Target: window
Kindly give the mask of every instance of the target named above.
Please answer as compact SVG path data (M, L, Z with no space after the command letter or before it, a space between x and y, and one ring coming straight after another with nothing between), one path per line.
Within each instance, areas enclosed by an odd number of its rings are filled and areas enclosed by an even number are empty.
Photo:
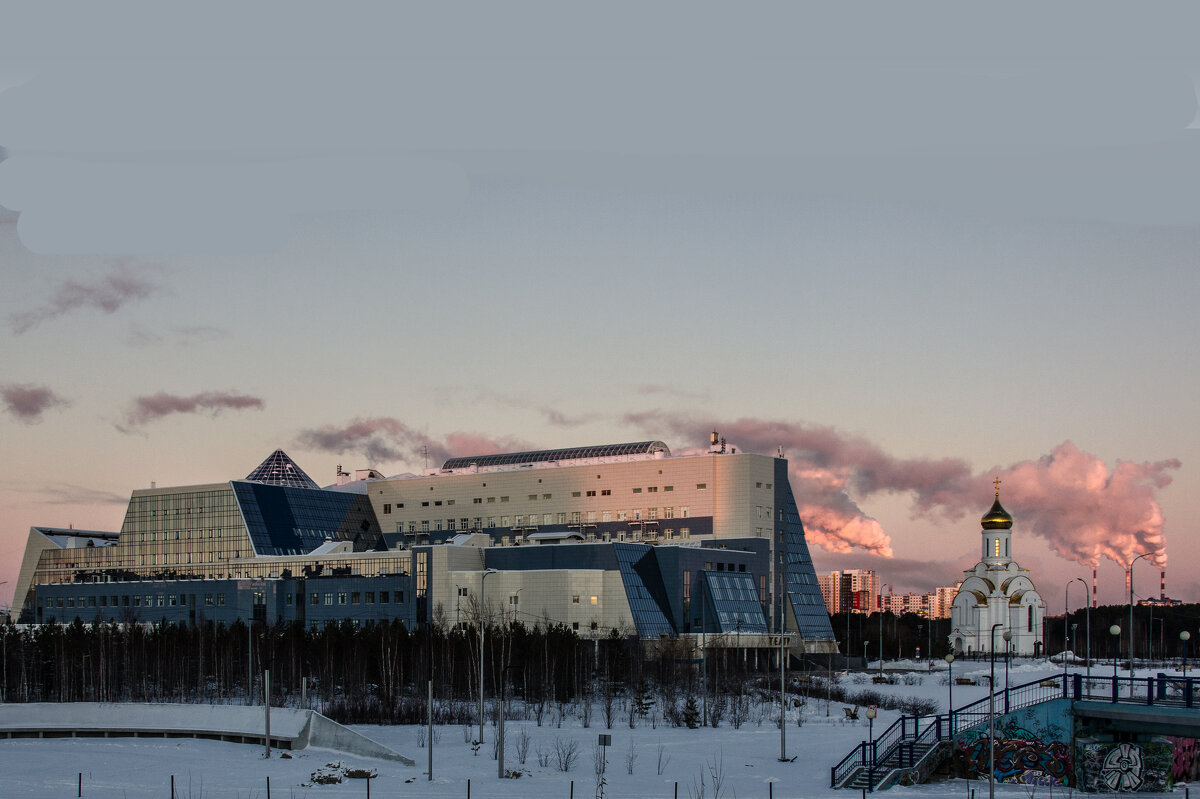
M603 522L609 522L612 520L611 517L612 516L611 511L603 511L601 517Z
M509 596L509 606L515 606L519 604L519 594L514 594Z
M495 497L488 497L487 500L488 503L495 503L496 499Z
M457 595L460 597L464 597L468 596L468 588L459 586L461 587L457 587Z
M315 606L320 606L320 594L316 592L312 592L309 599L310 605Z
M451 499L446 501L446 505L450 506L454 505L456 501L453 499Z
M557 524L563 525L567 523L567 514L564 512L562 512L557 514L556 518ZM577 517L575 521L578 521Z
M507 496L501 496L500 499L501 502L509 502L509 497Z
M427 507L429 506L429 502L427 501L422 501L421 505L423 506L421 507Z
M324 594L324 605L330 606L334 604L334 595L331 591Z
M641 494L643 489L639 487L640 488L633 488L632 491L635 494Z
M654 493L658 492L658 487L656 486L652 486L647 488L647 492L650 493Z
M689 506L680 506L680 518L689 518L690 510Z
M595 497L598 493L594 490L590 490L586 492L586 496L589 497Z
M351 592L351 604L356 605L361 604L361 599L360 592Z
M699 483L695 485L698 490L705 490L707 487L706 483Z
M611 490L609 489L602 489L601 491L601 495L603 496L607 496L611 495Z
M590 604L593 605L597 605L598 603L598 597L594 595L590 597Z
M390 514L392 507L390 503L385 503L383 509L383 514Z
M164 595L160 594L156 596L156 603L158 607L163 607L165 604L165 599Z
M343 591L337 593L337 600L339 605L347 605L347 593Z
M553 515L549 513L545 513L543 516L543 522L542 520L543 525L550 525L552 522Z
M527 496L530 501L536 501L537 499L537 495L535 494L532 494Z
M205 594L204 601L205 606L213 606L213 594Z
M395 599L395 603L400 604L398 603L403 603L404 599L404 591L396 591L394 594Z
M1000 554L1000 538L995 538L994 541L994 553L997 558Z
M385 604L390 601L389 592L387 591L381 591L379 595L381 604Z
M573 595L572 598L572 604L579 604L580 599L579 595Z
M674 508L670 506L664 508L664 514L663 518L668 519L674 518Z
M579 629L579 623L577 622L572 622L572 629L576 631Z
M673 485L668 485L663 487L663 492L668 492L673 491Z
M473 504L482 504L482 498L480 497L475 497L477 498L473 498Z
M542 495L543 500L548 500L552 498L552 494L547 493Z
M570 495L574 498L577 498L581 496L581 492L579 491L575 491Z
M429 520L422 520L420 524L420 528L421 532L429 532L430 524Z
M225 593L217 593L217 606L225 606Z
M617 510L617 521L626 521L627 515L627 511L623 510Z
M437 506L442 506L444 502L440 501L434 501L434 505Z

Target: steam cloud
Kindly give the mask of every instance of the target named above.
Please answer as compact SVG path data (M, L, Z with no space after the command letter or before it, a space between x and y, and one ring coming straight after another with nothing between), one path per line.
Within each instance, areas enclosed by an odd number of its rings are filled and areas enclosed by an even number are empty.
M0 384L0 395L7 411L24 424L33 424L39 422L45 412L55 407L69 406L70 402L61 397L48 387L31 384Z
M135 398L133 409L127 414L126 421L129 426L141 425L174 414L189 414L209 411L214 416L225 410L261 409L266 406L262 399L234 392L204 392L190 396L181 396L160 392L153 395Z
M108 315L114 313L129 302L146 298L158 291L158 286L130 266L128 262L122 261L116 264L109 274L90 282L75 280L67 280L56 290L51 300L42 306L10 315L10 324L15 334L22 335L42 323L83 308L99 309Z
M530 449L530 445L517 439L509 438L494 439L480 434L461 432L449 433L440 440L425 433L415 430L397 419L389 417L356 418L343 426L329 425L302 431L298 437L299 444L303 447L334 453L354 452L362 454L371 465L392 461L427 464L432 467L439 466L450 457L491 454L499 452Z
M716 425L732 446L770 454L782 445L789 460L790 479L809 539L828 551L844 553L857 548L882 557L892 557L891 540L877 520L868 516L856 502L882 492L911 494L914 515L954 520L986 510L992 490L991 479L999 476L1004 505L1017 519L1017 524L1041 537L1061 556L1093 567L1104 557L1126 567L1137 555L1149 552L1157 566L1166 566L1164 518L1155 493L1172 482L1169 472L1182 466L1177 459L1140 463L1119 460L1111 469L1102 460L1066 441L1036 460L1028 460L976 474L960 459L903 459L890 456L873 443L824 426L746 418ZM694 441L707 440L710 424L653 411L626 415L626 422Z

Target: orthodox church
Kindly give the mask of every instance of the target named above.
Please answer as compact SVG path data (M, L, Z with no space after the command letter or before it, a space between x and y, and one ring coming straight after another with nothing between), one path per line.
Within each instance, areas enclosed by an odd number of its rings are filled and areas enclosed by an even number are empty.
M964 654L989 654L995 641L995 652L1029 656L1040 655L1043 650L1043 622L1045 604L1029 576L1029 572L1012 559L1011 540L1012 518L1000 503L998 478L995 500L991 508L981 519L982 559L971 569L964 571L964 580L952 604L950 643L952 650ZM1004 633L1011 635L1006 648Z

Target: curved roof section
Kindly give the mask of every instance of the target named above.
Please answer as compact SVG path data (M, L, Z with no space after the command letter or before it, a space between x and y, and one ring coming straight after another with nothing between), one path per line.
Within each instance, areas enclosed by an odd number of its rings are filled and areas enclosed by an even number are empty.
M269 456L244 479L248 481L265 484L301 488L318 489L319 487L295 462L280 449L277 449Z
M472 466L484 467L594 458L645 454L649 455L661 451L666 455L670 455L669 447L662 441L637 442L559 449L449 458L442 466L443 470L463 469Z

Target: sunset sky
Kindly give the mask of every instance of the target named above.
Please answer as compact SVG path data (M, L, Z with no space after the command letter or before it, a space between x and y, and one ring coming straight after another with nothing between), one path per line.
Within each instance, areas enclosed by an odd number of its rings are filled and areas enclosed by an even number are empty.
M0 378L0 581L0 603L8 603L30 525L118 530L131 489L241 479L278 446L321 484L333 483L336 465L400 474L457 455L662 438L676 453L702 449L714 428L741 450L787 455L817 569L873 568L899 592L949 584L979 557L979 517L991 504L994 477L1014 523L1015 557L1030 569L1053 615L1062 612L1064 583L1100 564L1100 601L1122 601L1124 562L1145 551L1134 581L1139 596L1158 593L1157 561L1167 562L1168 595L1200 602L1198 368L1200 332L1200 60L1195 9L1009 5L994 14L951 6L606 4L602 11L540 3L488 4L411 12L376 3L343 8L216 4L188 9L90 7L7 11L0 32Z

